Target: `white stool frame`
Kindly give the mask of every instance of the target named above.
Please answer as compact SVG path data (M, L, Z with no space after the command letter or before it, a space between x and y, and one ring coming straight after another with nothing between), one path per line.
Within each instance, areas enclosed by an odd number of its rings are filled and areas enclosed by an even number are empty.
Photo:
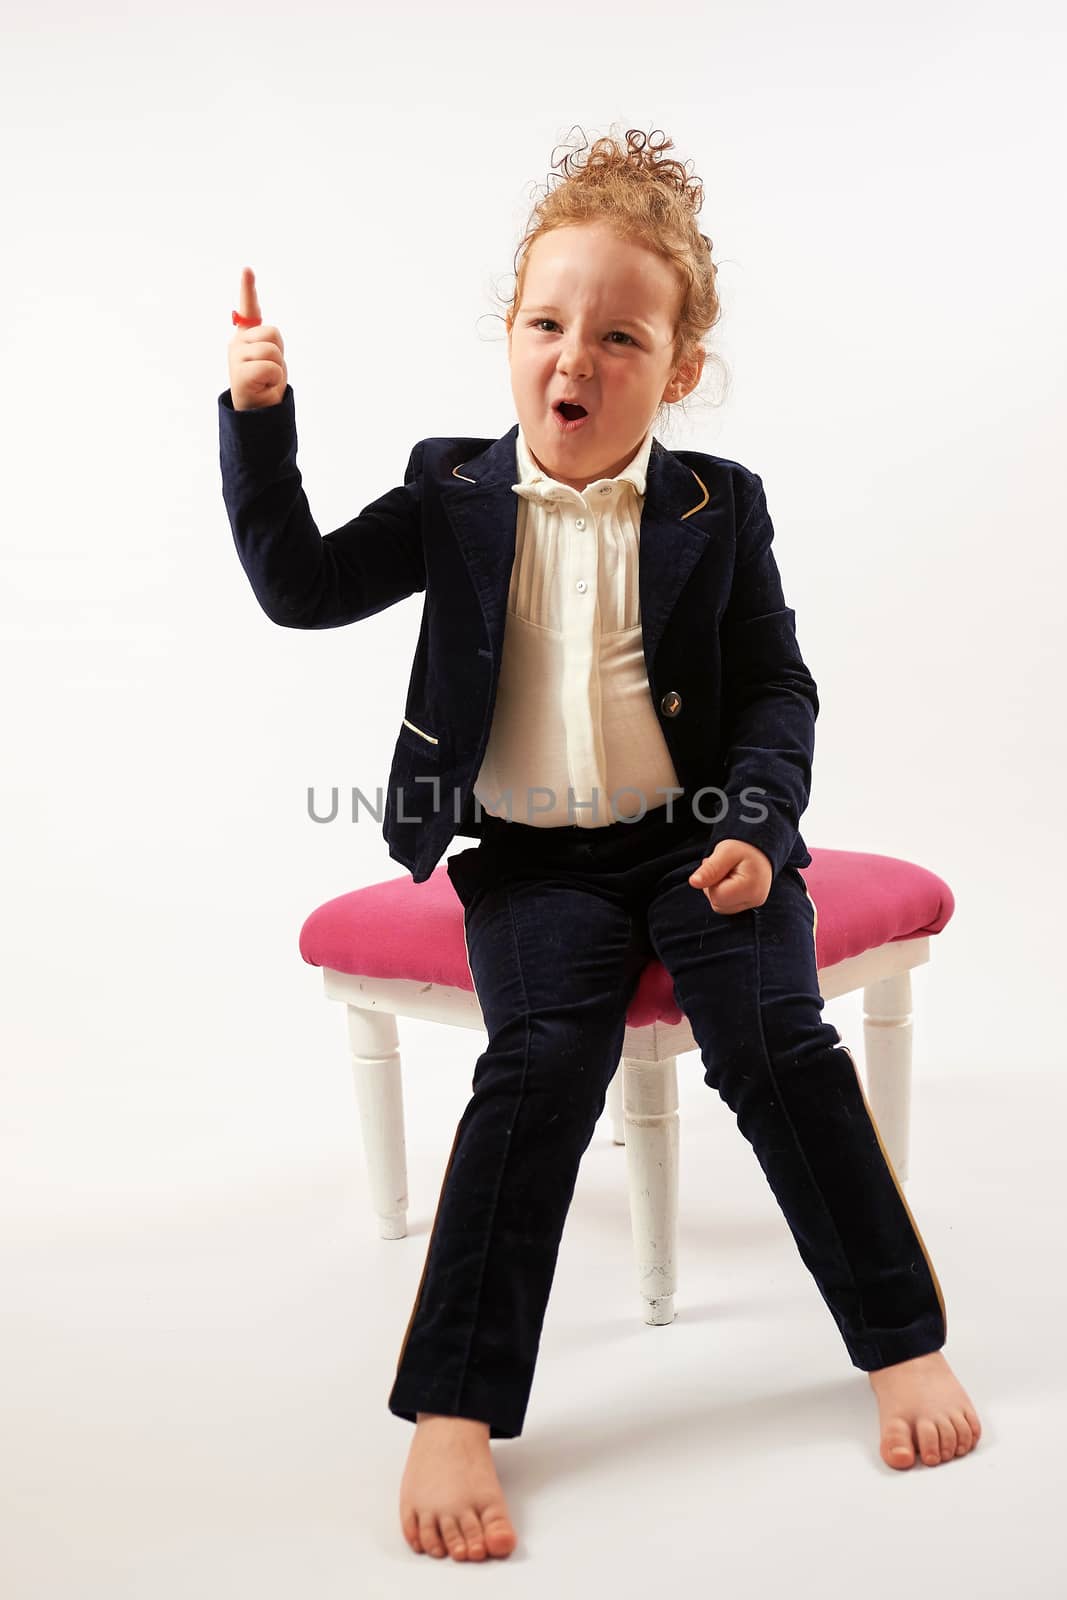
M655 1023L626 1029L620 1063L609 1089L606 1106L613 1125L613 1142L626 1148L632 1233L643 1319L650 1325L670 1324L675 1315L679 1126L676 1057L698 1048L685 1018L678 1024ZM381 1238L398 1240L407 1234L407 1170L397 1017L403 1016L486 1031L477 995L465 989L417 981L365 977L323 968L326 998L345 1003L368 1184ZM886 944L819 971L819 991L826 1001L862 988L866 1085L856 1070L884 1147L900 1184L907 1180L912 1062L911 970L929 961L929 936Z

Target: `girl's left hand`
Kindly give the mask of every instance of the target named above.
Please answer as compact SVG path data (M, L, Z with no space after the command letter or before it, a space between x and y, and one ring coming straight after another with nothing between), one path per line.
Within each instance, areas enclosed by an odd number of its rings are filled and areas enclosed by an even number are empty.
M724 839L719 841L711 855L704 859L688 880L691 885L703 890L715 911L724 914L733 914L762 906L768 897L773 881L773 866L768 856L756 846L738 840Z

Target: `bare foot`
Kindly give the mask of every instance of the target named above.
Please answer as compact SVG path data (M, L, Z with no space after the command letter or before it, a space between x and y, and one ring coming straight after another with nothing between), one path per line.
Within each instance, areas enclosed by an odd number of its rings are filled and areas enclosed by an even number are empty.
M878 1400L881 1431L880 1454L887 1465L899 1469L910 1469L916 1460L915 1441L924 1464L934 1466L972 1451L981 1434L981 1424L970 1398L956 1378L940 1350L867 1373Z
M404 1536L414 1552L463 1561L509 1556L517 1542L491 1452L488 1422L419 1412L400 1491L400 1513Z

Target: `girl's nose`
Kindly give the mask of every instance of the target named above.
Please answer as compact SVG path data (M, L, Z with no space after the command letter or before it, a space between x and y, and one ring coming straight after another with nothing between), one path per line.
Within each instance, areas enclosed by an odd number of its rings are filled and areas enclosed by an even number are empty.
M571 354L565 354L559 364L559 370L562 375L568 378L587 378L591 372L591 361L584 352L577 350Z

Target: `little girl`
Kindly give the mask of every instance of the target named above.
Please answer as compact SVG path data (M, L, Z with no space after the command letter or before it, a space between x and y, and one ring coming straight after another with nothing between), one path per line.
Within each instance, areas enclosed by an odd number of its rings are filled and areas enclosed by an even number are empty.
M416 1425L400 1493L401 1526L412 1551L463 1560L508 1555L517 1542L488 1442L521 1433L557 1254L579 1167L621 1056L627 1006L646 963L662 960L701 1052L705 1079L735 1112L856 1367L867 1372L879 1404L882 1460L899 1469L967 1454L981 1435L975 1408L941 1354L948 1330L940 1284L874 1125L851 1053L821 1014L812 905L799 869L812 861L797 826L808 801L818 701L781 588L762 480L737 462L695 451L668 451L652 434L657 417L696 388L719 307L710 242L696 227L703 191L659 145L630 129L624 143L602 137L541 201L525 239L506 329L517 424L499 440L428 438L415 446L404 482L325 538L313 522L296 464L295 410L279 331L263 327L251 272L245 269L230 356L231 389L218 397L224 496L239 555L262 607L281 626L341 626L424 589L425 611L384 821L390 852L424 882L457 832L479 841L446 863L462 908L468 958L488 1037L450 1156L388 1407Z

